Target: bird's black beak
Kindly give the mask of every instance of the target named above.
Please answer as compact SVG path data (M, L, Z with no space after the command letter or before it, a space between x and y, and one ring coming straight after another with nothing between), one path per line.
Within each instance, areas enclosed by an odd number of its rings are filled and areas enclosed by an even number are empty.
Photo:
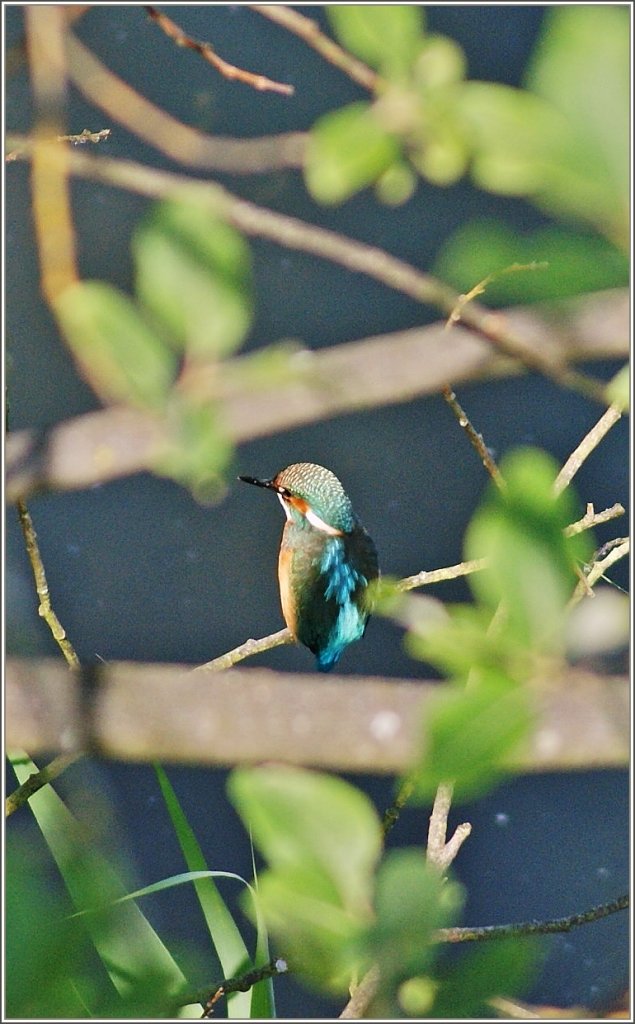
M260 480L256 478L249 476L240 475L238 479L249 484L265 488L272 489L276 490L273 480Z

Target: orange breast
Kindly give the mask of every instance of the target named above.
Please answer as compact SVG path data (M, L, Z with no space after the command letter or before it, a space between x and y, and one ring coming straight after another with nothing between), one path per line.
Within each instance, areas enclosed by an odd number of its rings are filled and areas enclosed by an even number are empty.
M291 588L291 568L292 550L283 544L280 550L278 566L278 575L281 603L283 615L287 626L293 635L297 638L296 627L296 611Z

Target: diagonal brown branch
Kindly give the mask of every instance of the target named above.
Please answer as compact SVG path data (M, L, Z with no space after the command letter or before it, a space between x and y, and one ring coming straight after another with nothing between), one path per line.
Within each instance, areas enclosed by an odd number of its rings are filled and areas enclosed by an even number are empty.
M371 92L376 91L382 83L380 76L370 68L340 46L322 32L317 23L285 4L265 5L250 4L250 8L279 25L300 38L319 53L323 58L346 74L354 81Z
M181 165L194 168L242 174L261 173L281 168L302 166L306 135L297 132L246 140L207 135L182 123L148 100L111 71L70 32L66 39L69 58L69 74L75 85L90 102L128 130Z
M272 81L263 75L247 71L232 64L219 57L214 48L210 43L198 41L189 36L173 21L155 7L150 5L145 5L145 9L149 16L176 45L190 49L197 53L210 64L225 78L242 82L259 91L271 91L286 95L293 95L295 89L292 85Z

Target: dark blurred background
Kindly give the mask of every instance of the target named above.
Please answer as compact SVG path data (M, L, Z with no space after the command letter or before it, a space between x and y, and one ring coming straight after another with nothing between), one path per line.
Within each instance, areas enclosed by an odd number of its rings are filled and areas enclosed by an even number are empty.
M83 662L120 659L201 663L253 636L263 636L281 627L275 570L282 514L278 503L231 481L222 503L204 508L176 484L144 474L78 493L38 497L30 503L56 611ZM340 418L243 445L236 453L235 471L265 477L294 461L316 461L338 473L377 546L383 571L400 576L461 561L463 533L486 483L482 469L440 396ZM452 821L471 820L474 831L455 864L469 895L463 923L475 925L563 916L611 899L628 888L628 776L623 771L534 776L513 780L476 804L453 809ZM361 90L296 39L242 5L164 7L191 36L210 41L224 59L296 86L292 99L225 81L193 53L175 48L138 6L93 7L74 29L108 66L155 103L190 125L222 135L245 136L308 129L319 114L363 96ZM248 349L292 337L313 349L436 320L438 315L360 275L265 242L253 241L256 317ZM299 173L219 179L239 195L384 248L425 271L449 235L473 216L492 215L520 233L549 222L528 202L485 194L465 182L444 190L422 183L405 206L387 209L366 192L335 209L321 208L308 197ZM77 375L40 295L29 202L28 166L15 163L8 167L6 217L6 312L8 417L10 428L44 427L98 406L92 394ZM563 461L600 415L597 406L533 376L462 388L459 398L497 458L518 444L536 444ZM151 768L95 760L69 771L59 785L73 807L111 802L112 828L128 853L139 885L182 871L182 862ZM548 956L529 998L558 1005L603 1005L627 984L627 916L620 914L547 942ZM518 85L545 15L544 6L426 6L428 30L449 35L465 49L470 77ZM130 235L149 205L145 200L91 182L72 184L82 274L131 289ZM212 868L251 874L249 842L224 795L226 772L172 767L168 772ZM16 514L8 508L6 534L6 624L8 653L56 655L58 650L40 619ZM410 678L428 678L429 668L406 657L399 632L386 621L372 620L365 639L346 653L338 671ZM628 429L622 421L576 477L577 494L600 509L627 498ZM195 897L183 887L154 901L149 914L165 940L205 947L206 935ZM113 128L103 152L164 168L172 164L92 108L72 90L67 130ZM275 983L280 1017L332 1015L340 1007L302 991L291 977ZM25 64L6 83L6 128L26 132L32 120ZM305 649L285 647L259 657L258 663L285 671L310 670L312 659ZM406 810L390 841L400 845L424 842L427 810ZM356 778L382 812L392 796L393 779ZM14 6L5 15L9 46L22 38L22 10ZM470 592L460 581L435 590L443 600L465 600ZM594 364L593 373L608 379L619 366ZM32 833L26 808L11 826ZM598 545L616 534L610 524L596 532ZM301 9L327 27L322 7ZM620 565L613 577L626 587L627 570Z

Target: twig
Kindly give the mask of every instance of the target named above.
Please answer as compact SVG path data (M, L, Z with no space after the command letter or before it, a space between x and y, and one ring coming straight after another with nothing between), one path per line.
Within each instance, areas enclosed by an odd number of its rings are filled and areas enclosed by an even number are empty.
M294 86L273 81L262 75L253 73L235 66L219 57L210 43L198 41L189 36L173 21L155 7L148 5L143 6L150 17L177 46L191 49L197 53L217 70L225 78L242 82L259 91L271 91L286 95L294 95Z
M434 941L441 943L455 943L488 941L504 938L531 935L543 935L569 932L575 928L604 918L629 907L629 895L624 895L611 902L594 907L584 912L546 921L536 921L470 928L462 927L438 929L434 936ZM340 1017L347 1019L361 1019L376 994L380 979L378 966L374 966L368 972L354 991ZM532 1014L525 1014L524 1017L532 1018ZM445 801L445 793L441 802Z
M45 572L31 516L24 502L20 500L17 504L18 512L26 549L34 577L37 594L40 602L38 610L38 614L44 619L70 667L75 668L79 667L80 663L72 644L51 605L50 595Z
M461 577L485 569L487 565L487 559L483 558L475 560L467 561L451 566L434 570L425 570L411 576L403 578L397 582L396 587L397 591L408 591L420 587Z
M584 580L579 581L569 602L569 609L577 604L583 597L587 596L589 591L604 575L611 566L629 554L630 546L629 538L621 538L619 545L612 548L606 556L592 563L589 570L585 574Z
M349 1000L339 1016L342 1019L362 1019L367 1008L375 997L378 989L380 978L379 966L372 966L353 991Z
M426 856L427 860L438 868L441 872L445 872L457 855L461 846L471 833L471 826L468 822L459 825L450 839L446 842L448 814L450 810L453 792L453 783L439 783L430 819Z
M416 782L412 776L408 776L402 780L396 796L392 803L385 811L382 820L382 831L384 840L390 831L396 823L399 817L401 811L406 804L412 794Z
M585 515L581 519L565 528L564 533L567 538L623 515L625 511L621 504L617 503L601 512L595 513L593 503L588 503ZM595 557L601 557L599 551ZM614 547L616 542L609 542Z
M60 142L67 141L75 145L83 145L87 143L97 144L110 136L111 132L111 128L102 129L96 132L93 132L85 128L80 133L74 134L70 134L58 136L56 141Z
M61 650L70 668L78 668L80 663L74 648L51 605L50 593L36 535L31 517L24 502L18 500L17 505L20 523L39 601L38 614L44 619ZM6 798L6 816L12 814L36 792L59 775L70 765L82 757L81 753L57 756L51 763L32 775Z
M198 169L243 174L261 173L283 168L302 167L307 137L305 133L295 132L261 138L241 139L208 135L181 122L147 99L111 71L85 46L72 33L68 33L66 39L69 62L69 75L82 94L109 117L143 140L181 165Z
M461 428L465 430L468 438L493 482L502 491L505 487L505 482L491 453L487 447L481 434L477 433L465 411L458 401L453 389L448 383L442 387L442 396L455 416ZM457 300L446 321L445 329L449 330L462 319L463 312L476 297L485 293L488 285L505 274L542 269L548 264L534 262L530 264L523 265L515 263L499 271L491 273L484 279L478 283L466 294L458 296Z
M249 639L234 649L206 663L196 667L191 671L211 671L216 672L226 669L247 658L282 645L295 643L294 638L289 629L285 628L275 633L259 639Z
M286 973L288 969L286 961L281 958L275 958L264 965L249 971L239 977L224 980L196 993L181 997L178 1005L188 1005L199 1001L203 1006L202 1020L213 1016L216 1003L224 996L237 992L245 992L261 981Z
M344 72L354 81L371 92L376 92L383 83L379 75L365 64L343 49L329 37L324 34L315 22L284 4L268 5L258 5L250 4L250 9L257 12L280 25L297 36L314 49L326 60Z
M22 806L38 791L45 785L50 783L67 769L71 765L83 757L82 753L60 754L39 771L32 773L25 781L6 797L5 806L6 818L16 811Z
M470 928L464 927L439 929L435 934L437 941L452 943L479 941L485 941L513 936L541 934L541 935L568 932L576 927L596 921L627 908L629 904L629 896L625 894L610 902L593 907L586 911L565 917L542 921L535 921Z
M499 490L503 490L505 485L503 478L489 450L485 444L482 435L476 432L469 418L459 403L453 390L448 384L442 388L442 396L455 416L459 424L465 431L471 444L477 453L484 467Z
M85 128L80 133L61 135L56 135L55 142L69 142L75 145L83 145L87 143L97 144L109 137L111 133L111 129L102 129L96 132L93 132ZM20 150L14 149L6 154L5 158L5 162L11 162L17 160L21 155Z
M567 460L560 471L554 484L555 493L559 494L566 488L587 458L609 431L620 419L622 414L620 408L611 405L603 414L595 425L587 434Z

